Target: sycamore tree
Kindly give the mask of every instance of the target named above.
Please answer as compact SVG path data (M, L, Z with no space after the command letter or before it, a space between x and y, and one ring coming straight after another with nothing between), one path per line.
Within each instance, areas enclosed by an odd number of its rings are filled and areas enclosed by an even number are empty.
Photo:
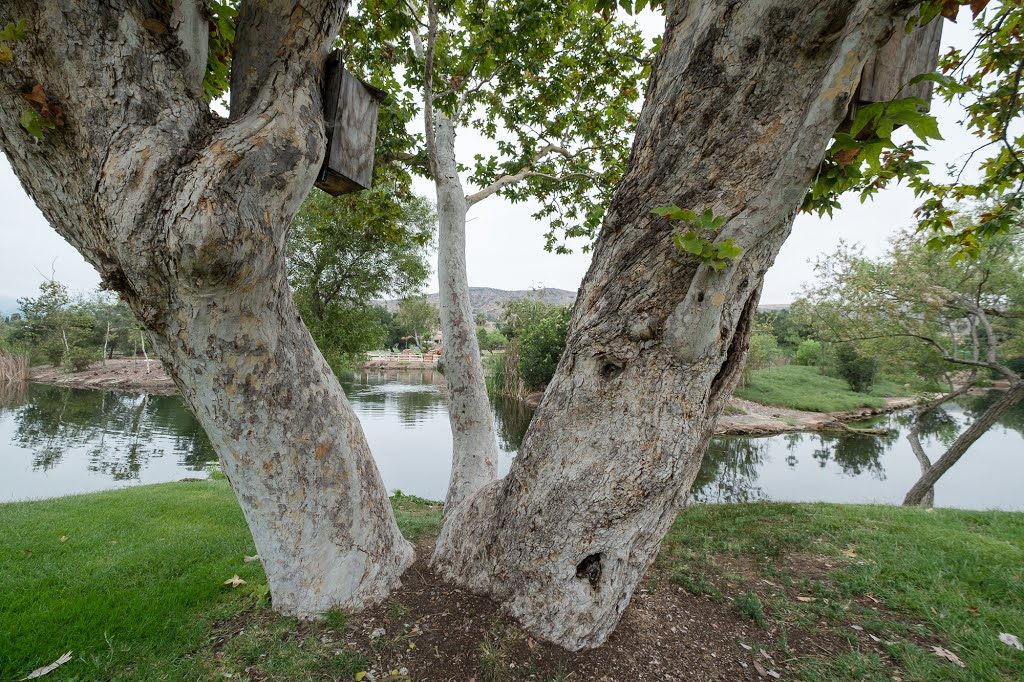
M243 0L233 20L223 3L197 0L6 0L0 9L0 148L50 223L91 262L154 337L171 376L208 434L236 493L264 564L275 609L307 618L332 607L357 608L385 597L414 557L411 546L401 535L361 429L335 377L301 322L286 279L288 227L317 175L325 145L319 78L348 6L344 0ZM432 560L442 576L501 601L531 632L572 649L597 646L613 631L699 470L714 424L740 374L764 274L780 249L843 119L866 61L919 7L910 0L831 0L810 4L793 0L665 2L666 29L651 71L629 158L603 215L580 198L551 211L584 211L564 223L597 232L591 265L569 322L565 351L508 476L496 481L486 447L457 460L456 491ZM521 175L527 189L559 189L597 173L617 173L615 138L600 134L601 121L633 116L617 79L588 81L596 73L648 68L600 15L559 15L545 3L432 3L394 8L399 31L365 40L422 72L429 166L437 186L445 326L468 336L465 367L479 367L471 314L461 301L460 249L466 202L476 194L495 195ZM474 168L480 191L466 195L453 160L458 103L477 99L463 114L487 128L489 102L520 101L524 113L499 122L514 138L497 163ZM487 430L490 416L455 397L452 411ZM230 80L230 116L220 118L207 103ZM568 140L562 133L591 116L598 121ZM474 401L476 376L469 374L463 384ZM411 31L412 49L393 42Z
M382 184L367 192L333 197L314 189L294 219L288 245L288 272L296 303L320 350L335 368L347 364L356 354L384 346L388 332L374 308L374 301L413 293L419 290L431 273L428 261L436 223L434 211L426 200L385 179Z
M993 424L1024 397L1024 377L1012 367L1024 341L1024 261L1021 256L1020 234L994 235L976 250L975 257L949 262L956 248L930 249L914 235L904 234L895 240L885 257L877 261L867 259L856 249L846 246L816 262L816 284L804 292L803 308L818 326L824 339L872 344L876 354L900 359L921 375L943 378L948 387L942 395L929 400L919 408L907 437L921 466L922 476L905 497L904 504L933 504L935 484ZM965 394L982 379L1004 381L1006 390L988 405L959 436L949 442L934 463L921 442L922 430L941 405Z
M541 0L369 0L348 20L343 37L351 67L404 103L407 114L420 116L420 145L402 154L415 168L423 168L434 182L439 222L438 249L439 304L453 441L453 465L447 499L449 509L495 476L499 456L468 288L465 252L466 216L476 204L492 197L514 202L536 198L540 206L534 216L549 222L548 248L566 251L565 238L595 234L611 193L621 175L636 117L634 106L649 70L650 55L635 27L594 13L593 3L579 1L552 3ZM470 132L487 143L466 164L469 150L458 138Z

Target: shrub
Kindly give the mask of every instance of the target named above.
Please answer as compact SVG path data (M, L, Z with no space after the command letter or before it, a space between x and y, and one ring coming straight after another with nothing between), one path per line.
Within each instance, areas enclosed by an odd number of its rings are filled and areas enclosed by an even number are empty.
M825 356L825 348L819 341L813 340L805 340L799 343L794 356L793 363L797 365L819 367L824 364Z
M58 340L52 340L44 343L40 350L45 360L54 367L61 367L64 363L66 349L63 343Z
M853 391L861 393L868 393L873 386L879 367L877 359L860 354L852 345L844 344L838 347L836 353L836 360L838 373L848 384Z
M550 310L533 320L521 330L519 340L519 369L523 380L528 387L536 388L547 383L553 376L565 347L570 311L569 307L558 307Z
M85 370L93 363L100 359L99 354L96 350L75 347L71 349L68 355L68 363L73 372L80 372Z

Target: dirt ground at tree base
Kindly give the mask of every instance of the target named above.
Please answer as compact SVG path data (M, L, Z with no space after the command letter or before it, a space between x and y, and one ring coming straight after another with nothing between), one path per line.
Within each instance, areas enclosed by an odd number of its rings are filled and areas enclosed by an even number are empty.
M492 601L441 581L422 558L403 575L403 585L381 605L350 617L343 631L317 630L317 624L299 623L295 635L299 640L314 633L327 652L338 647L361 654L369 662L356 678L368 682L512 682L522 680L542 682L765 682L802 679L799 671L810 657L833 658L852 652L877 656L891 680L900 680L902 672L885 651L887 643L860 628L822 619L801 623L770 616L762 625L741 617L732 596L716 599L691 593L673 582L662 568L653 567L634 596L615 632L601 648L571 653L526 633ZM797 590L763 578L758 570L741 562L722 566L743 582L736 594L758 593L761 599L804 599ZM264 609L224 624L217 648L230 647L231 640L261 626L261 620L275 618L270 611ZM825 579L834 565L822 557L796 556L792 568ZM231 675L255 682L279 679L257 664L245 668L244 675ZM878 607L867 602L859 607L884 618ZM421 541L417 556L429 557L430 545Z

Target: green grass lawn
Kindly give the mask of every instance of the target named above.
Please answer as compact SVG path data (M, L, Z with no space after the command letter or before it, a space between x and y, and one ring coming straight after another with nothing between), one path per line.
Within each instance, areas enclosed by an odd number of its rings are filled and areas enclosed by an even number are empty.
M265 578L258 562L245 563L242 557L255 551L233 494L223 480L157 485L48 501L0 504L0 680L19 679L71 649L75 657L44 680L351 680L365 663L363 656L324 634L344 630L345 615L333 612L322 624L305 628L266 609ZM1024 680L1024 654L997 641L1000 631L1024 636L1024 513L903 510L896 507L758 503L693 507L679 515L655 565L688 591L727 601L743 616L766 625L848 628L855 625L887 642L889 663L897 663L903 680ZM877 655L861 654L852 644L848 653L800 658L801 679L812 682L890 679ZM441 507L405 496L393 498L400 526L408 536L437 533ZM914 638L940 643L966 662L963 670L935 656ZM801 570L810 556L828 562L829 571L811 573ZM248 583L235 589L222 584L236 573ZM753 574L736 575L734 561L753 567ZM795 600L795 593L810 595L812 603ZM884 612L864 606L877 603ZM245 626L230 625L240 617Z
M885 397L911 396L918 392L918 387L909 387L884 378L876 382L869 394L853 392L843 380L821 374L817 368L805 366L789 365L759 370L753 373L748 385L737 388L733 393L737 397L762 404L816 412L832 412L852 410L863 407L883 407Z
M888 653L903 670L902 680L1017 682L1024 679L1024 654L998 641L999 633L1013 633L1024 639L1024 514L854 505L752 503L691 507L679 517L664 541L658 564L698 590L735 598L749 590L752 581L729 574L729 559L741 557L753 563L763 580L756 581L765 618L813 627L827 624L855 637L854 625L886 642ZM802 679L811 682L879 682L892 679L876 656L853 653L838 657L816 657L802 661ZM912 642L916 636L954 652L967 665L962 670ZM807 571L793 569L808 564L807 557L817 557L833 567L825 576L808 577ZM792 598L796 592L814 600L806 602Z
M244 563L244 556L257 553L235 497L224 480L164 484L36 502L0 504L0 681L19 679L72 649L75 660L43 679L122 680L196 679L195 664L182 656L205 645L213 625L265 602L265 578L260 562ZM425 529L435 532L440 518L439 507L422 505L403 497L395 502L404 534L414 537ZM222 583L236 574L248 583L234 589Z

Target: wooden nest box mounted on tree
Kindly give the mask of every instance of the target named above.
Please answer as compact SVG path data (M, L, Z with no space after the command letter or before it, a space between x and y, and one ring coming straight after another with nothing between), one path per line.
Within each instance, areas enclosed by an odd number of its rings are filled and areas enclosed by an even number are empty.
M344 69L341 50L334 50L326 61L323 85L323 95L327 142L327 150L315 186L334 196L369 189L372 182L379 103L386 97L386 93L363 82Z
M918 97L930 107L933 85L931 81L924 81L908 86L909 81L921 74L935 72L938 62L943 20L938 17L923 26L918 26L910 34L899 28L888 42L878 50L874 57L865 63L858 88L854 95L847 118L847 125L855 117L857 107L899 98Z

